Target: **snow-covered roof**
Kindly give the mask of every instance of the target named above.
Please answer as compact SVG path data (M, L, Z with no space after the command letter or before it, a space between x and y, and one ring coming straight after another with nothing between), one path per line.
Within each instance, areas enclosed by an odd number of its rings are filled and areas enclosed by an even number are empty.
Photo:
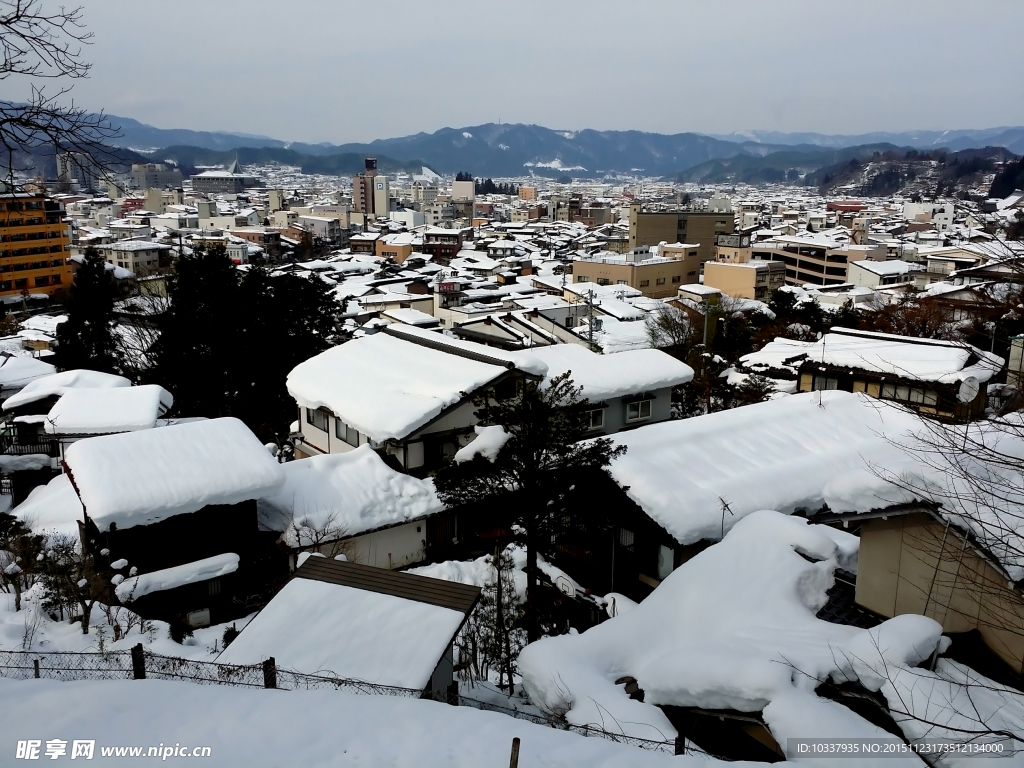
M282 465L285 478L284 483L259 501L261 527L284 531L294 522L300 524L304 522L315 529L322 529L329 520L342 536L352 536L374 529L418 518L441 511L444 507L436 494L432 481L418 479L391 469L370 446L364 445L347 453L316 456Z
M867 396L837 391L803 393L695 418L664 422L611 436L616 445L627 446L627 453L613 461L608 471L645 512L684 545L704 539L717 539L739 519L759 509L774 509L787 513L802 507L817 511L826 502L833 512L866 511L913 496L899 493L876 475L868 461L883 467L898 467L907 462L906 454L886 440L886 434L901 436L921 427L918 418L900 407ZM888 501L882 502L881 490L892 491ZM723 499L731 512L723 512Z
M807 348L808 360L834 366L872 371L916 380L948 384L954 384L973 375L981 382L986 382L1002 369L1005 363L1004 359L965 343L933 339L913 338L891 334L846 329L833 327L830 332Z
M153 523L175 515L194 512L212 504L228 505L266 496L283 483L284 473L279 464L246 426L236 418L220 418L133 432L90 438L73 443L66 451L65 460L86 512L103 531L113 522L120 528Z
M130 602L153 592L169 590L189 584L212 579L235 572L238 568L240 557L234 553L226 553L169 568L138 575L122 581L115 589L116 596L123 602Z
M571 371L573 383L582 388L582 396L594 402L681 385L692 380L694 372L691 367L659 350L648 349L623 351L613 355L597 354L578 344L557 344L531 349L530 354L548 365L547 380Z
M899 260L878 261L870 260L860 260L858 261L850 262L850 266L855 266L880 276L895 275L906 274L913 271L921 271L923 266Z
M333 674L344 678L413 689L423 689L464 619L464 614L453 609L383 593L301 577L301 568L299 573L274 597L217 658L218 663L256 664L273 655L278 666L313 674Z
M60 396L75 388L107 388L130 387L132 383L128 378L84 369L74 369L37 378L30 382L19 392L8 398L2 406L6 411L53 396Z
M544 638L523 649L517 662L531 701L549 713L564 712L566 720L574 725L614 723L630 736L657 739L673 738L677 732L661 707L676 706L760 713L777 744L808 736L857 739L878 739L892 736L842 704L816 695L815 684L826 679L860 681L874 691L870 650L886 655L884 667L891 673L909 669L950 644L941 639L942 628L935 620L921 616L899 616L870 631L815 618L827 601L835 569L856 547L856 537L769 511L760 511L739 522L724 540L678 567L643 602L622 614L584 632ZM645 696L634 701L616 680L632 676ZM912 755L893 765L921 766L919 759ZM886 641L872 643L882 630Z
M78 521L82 520L82 505L71 483L68 475L60 474L53 478L49 483L33 488L26 499L11 511L14 516L21 520L34 531L42 533L53 532L78 537L79 533Z
M133 387L72 389L63 394L47 415L44 428L48 434L101 434L132 431L153 428L158 420L173 404L173 396L158 384Z
M287 378L288 391L302 407L328 409L339 418L376 442L409 436L443 411L514 368L543 376L547 366L535 359L417 329L411 326L396 324L382 332L361 337L327 350L294 368Z
M39 359L27 356L0 357L0 390L9 390L20 389L35 379L52 374L57 370L54 366Z

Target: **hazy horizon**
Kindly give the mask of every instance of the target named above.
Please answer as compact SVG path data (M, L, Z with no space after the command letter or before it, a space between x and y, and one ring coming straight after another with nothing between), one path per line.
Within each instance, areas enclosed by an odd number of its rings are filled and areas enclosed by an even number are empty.
M946 0L864 1L853 8L808 0L740 1L724 6L678 0L643 0L632 5L596 0L585 7L526 0L511 6L441 0L429 4L394 0L381 15L377 6L312 0L296 7L260 0L212 5L192 0L127 7L113 0L84 0L84 21L96 37L83 53L95 65L90 79L75 84L75 103L159 127L264 135L285 141L343 144L494 122L535 124L558 129L634 130L662 133L726 134L749 130L838 134L1024 126L1024 79L1019 78L1017 31L1024 20L1024 4L1016 0L986 0L965 24L962 4ZM28 96L28 82L13 78L0 84L2 98L17 101Z

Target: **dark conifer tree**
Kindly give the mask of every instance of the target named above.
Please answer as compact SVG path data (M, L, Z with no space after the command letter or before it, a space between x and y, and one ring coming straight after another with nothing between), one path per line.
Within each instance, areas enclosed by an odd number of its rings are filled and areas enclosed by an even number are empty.
M83 368L109 373L118 372L118 356L115 332L114 305L119 295L112 273L107 270L105 262L96 249L90 248L85 253L84 261L77 273L71 287L66 305L68 320L58 326L57 336L59 365L65 369Z

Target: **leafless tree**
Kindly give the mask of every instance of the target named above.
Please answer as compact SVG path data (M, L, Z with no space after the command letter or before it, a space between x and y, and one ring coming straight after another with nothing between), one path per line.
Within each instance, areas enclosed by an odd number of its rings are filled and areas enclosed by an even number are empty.
M103 113L91 113L71 102L66 107L62 102L69 96L72 86L64 83L87 77L92 66L82 58L83 46L89 44L92 36L84 27L81 7L47 10L40 0L0 0L0 47L4 55L0 69L0 81L21 78L28 80L30 91L24 102L0 101L0 145L5 157L2 163L3 180L13 186L15 172L29 165L29 156L72 153L88 159L103 176L117 159L108 142L119 134ZM46 86L37 84L39 80L59 82L57 92L47 92Z
M345 539L347 529L338 523L339 512L331 511L314 524L308 516L292 522L289 531L295 547L303 551L318 552L331 560L342 554L348 559L353 559L355 553L352 544Z

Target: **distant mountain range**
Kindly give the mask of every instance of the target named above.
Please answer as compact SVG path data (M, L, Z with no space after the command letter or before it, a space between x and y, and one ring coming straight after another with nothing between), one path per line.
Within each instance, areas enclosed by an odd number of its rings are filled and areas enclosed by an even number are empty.
M375 155L395 168L423 163L439 173L451 174L464 170L477 176L520 176L531 173L548 177L567 175L598 177L607 174L634 173L649 176L675 176L698 165L739 156L757 158L776 152L823 154L823 150L879 144L925 149L943 146L952 150L988 146L1002 146L1017 154L1024 154L1024 127L1004 127L980 130L928 131L842 135L748 131L712 136L689 132L669 135L636 131L556 130L534 125L492 123L361 143L340 144L287 142L268 137L245 134L155 128L126 117L111 116L111 121L122 129L118 145L142 151L171 147L184 164L203 162L198 151L185 159L186 148L223 152L243 148L284 151L279 162L293 162L313 172L348 172L363 155ZM171 159L167 149L158 150L154 159ZM239 153L242 162L258 162L255 156L248 160ZM255 153L267 160L274 153Z

